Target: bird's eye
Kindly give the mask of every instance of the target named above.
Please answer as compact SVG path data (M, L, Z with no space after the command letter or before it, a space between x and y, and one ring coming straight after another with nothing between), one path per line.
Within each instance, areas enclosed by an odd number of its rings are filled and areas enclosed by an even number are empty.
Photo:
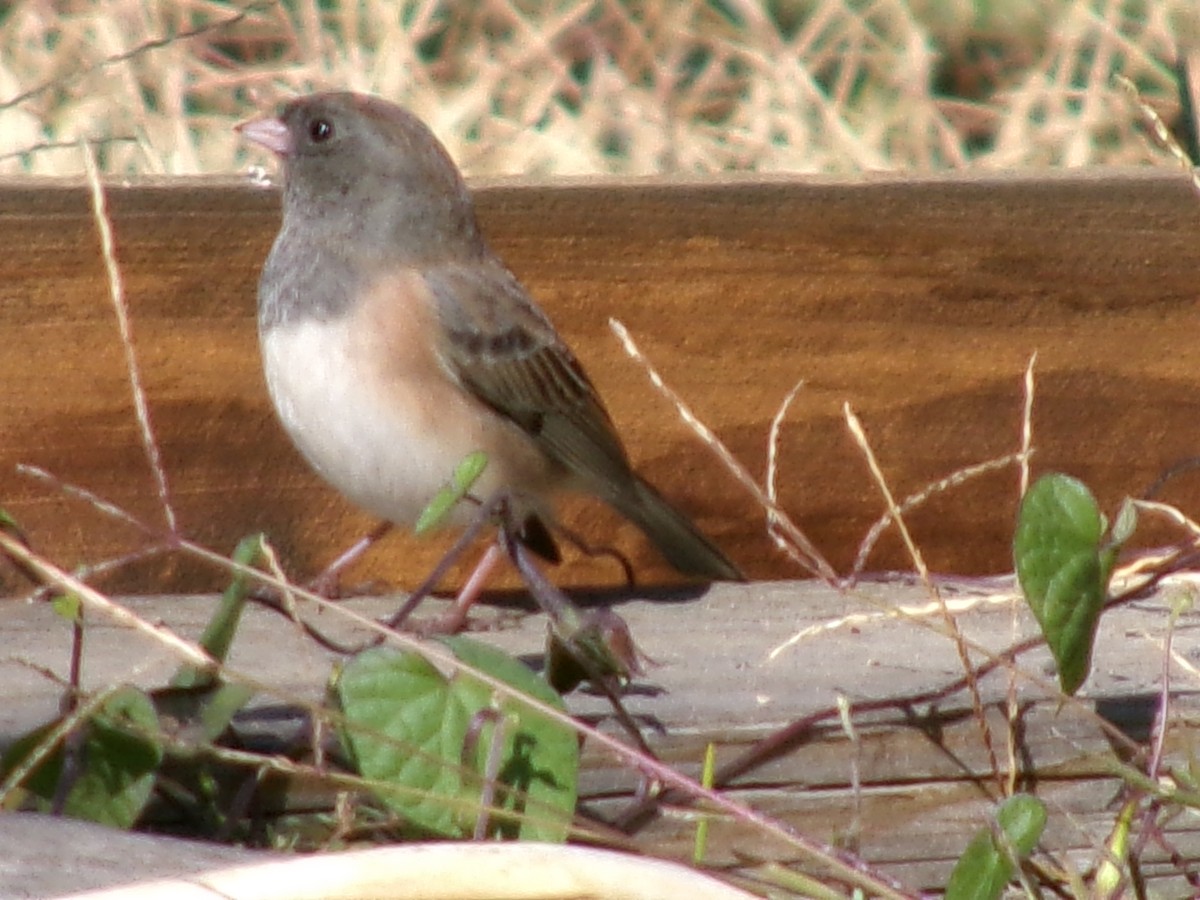
M334 133L334 129L332 124L329 120L322 118L313 119L309 124L309 133L311 140L315 143L323 143L333 137Z

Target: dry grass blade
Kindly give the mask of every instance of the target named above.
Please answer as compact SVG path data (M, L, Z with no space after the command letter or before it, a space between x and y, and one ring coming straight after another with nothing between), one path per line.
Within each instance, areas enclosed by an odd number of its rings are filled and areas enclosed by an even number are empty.
M1195 190L1200 194L1200 161L1191 159L1157 111L1143 100L1137 86L1128 78L1122 75L1115 75L1114 79L1116 83L1131 99L1146 122L1154 138L1190 176ZM1193 53L1189 71L1195 79L1197 56ZM1180 86L1183 91L1192 91L1196 86L1189 81Z
M770 650L766 659L773 660L783 653L803 642L829 632L846 629L859 629L883 625L900 620L909 621L923 621L943 614L944 609L955 615L964 614L983 606L1007 606L1020 597L1017 593L1002 590L993 592L982 592L979 596L944 599L919 605L901 605L875 611L853 613L801 629Z
M125 299L123 282L116 258L112 226L107 211L106 197L90 146L85 140L81 146L84 158L94 217L99 235L109 283L109 292L117 320L137 419L143 446L154 480L168 530L173 534L177 532L177 518L170 499L167 477L162 463L161 454L151 425L149 409L141 379L133 344L132 327Z
M784 520L778 513L779 501L777 485L779 448L782 426L788 410L803 385L802 381L797 383L786 396L771 421L768 437L768 454L767 469L765 481L767 497L771 505L767 509L767 534L776 547L801 567L811 571L812 566L808 558L801 553L795 541L789 539L787 529L791 523Z
M683 421L718 458L739 483L756 499L767 513L769 526L774 526L773 539L779 546L777 535L785 536L791 542L796 554L788 553L809 571L831 584L837 583L837 574L815 546L765 490L761 487L721 441L692 411L688 406L666 383L642 352L623 324L611 318L608 323L620 341L628 355L642 366L655 389L670 401Z
M1030 476L1029 465L1033 453L1032 442L1032 419L1035 391L1035 383L1034 372L1038 354L1034 352L1031 356L1027 365L1023 382L1024 387L1022 408L1020 449L1018 455L1019 477L1018 487L1020 497L1024 497L1028 489Z
M71 574L61 569L32 551L6 533L0 531L0 548L9 555L18 559L46 581L56 586L64 592L78 597L86 607L92 608L111 620L146 634L171 651L183 661L209 671L215 671L217 663L197 645L181 638L169 629L149 623Z
M1033 451L1033 430L1032 419L1036 384L1034 375L1037 356L1036 350L1030 357L1025 371L1020 436L1020 449L1018 455L1018 496L1023 498L1029 488L1030 476L1030 462ZM1019 711L1018 686L1015 673L1009 672L1006 693L1006 719L1008 726L1006 733L1006 748L1008 768L1008 777L1005 789L1006 795L1011 796L1016 792L1019 771L1018 758L1018 731ZM1015 641L1018 631L1018 617L1020 606L1013 602L1010 617L1010 633Z
M151 51L173 47L189 39L212 33L241 22L253 14L271 8L271 3L251 3L240 11L220 20L174 34L145 40L126 51L105 58L91 66L77 69L70 78L55 77L0 101L0 110L21 105L45 93L65 90L76 80L119 65Z
M933 497L964 484L977 477L1020 463L1022 458L1019 452L959 469L947 476L932 483L920 491L905 498L896 508L901 517L915 509ZM896 521L890 509L874 522L861 542L851 569L843 582L848 586L852 586L864 571L871 552L886 529Z
M0 21L0 159L7 170L59 174L78 171L78 160L56 149L86 136L98 143L107 135L136 135L137 145L108 145L104 166L107 173L231 171L244 157L229 129L264 99L335 87L374 92L406 104L430 122L472 174L639 174L738 170L852 172L1059 164L1145 164L1154 156L1136 134L1137 118L1112 99L1109 73L1122 72L1170 115L1180 104L1169 66L1183 35L1197 23L1193 0L1161 0L1133 11L1078 0L1020 4L1010 15L996 16L986 4L933 5L910 2L783 4L662 2L646 8L584 0L515 4L496 2L450 10L435 0L408 3L401 13L386 3L249 3L237 9L211 0L153 6L116 3L69 6L17 3Z
M846 403L843 408L851 435L857 443L887 505L889 514L895 522L920 578L941 609L943 617L953 639L968 686L972 702L972 706L980 731L981 741L988 758L991 770L1000 788L1003 789L1002 775L992 742L991 731L984 713L983 704L975 673L963 635L931 576L920 551L907 528L903 517L867 439L860 421Z

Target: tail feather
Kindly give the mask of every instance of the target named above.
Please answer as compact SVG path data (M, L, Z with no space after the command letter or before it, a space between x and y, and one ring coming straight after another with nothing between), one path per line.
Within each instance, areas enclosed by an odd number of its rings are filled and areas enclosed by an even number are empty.
M622 491L619 496L609 499L610 504L620 513L637 525L676 569L684 574L715 580L740 581L746 580L739 569L712 543L696 527L686 516L675 509L650 484L636 477L633 490Z

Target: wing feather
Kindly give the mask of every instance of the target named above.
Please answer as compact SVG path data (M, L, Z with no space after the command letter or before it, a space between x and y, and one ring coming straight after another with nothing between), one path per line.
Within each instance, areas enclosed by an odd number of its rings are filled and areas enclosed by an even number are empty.
M596 390L573 354L511 273L495 260L468 266L446 265L424 273L434 297L445 336L438 355L448 372L484 404L521 427L548 454L602 497L611 498L631 473L628 458Z

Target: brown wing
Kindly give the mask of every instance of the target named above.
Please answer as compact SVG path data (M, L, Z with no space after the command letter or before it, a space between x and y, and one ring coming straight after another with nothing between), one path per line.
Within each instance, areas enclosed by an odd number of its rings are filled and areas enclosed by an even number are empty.
M742 574L696 527L631 470L625 451L596 392L577 360L517 281L499 262L492 259L470 266L447 265L425 272L445 334L438 353L447 371L484 404L522 427L546 454L576 476L583 487L603 499L640 527L679 571L701 577L740 580Z
M435 298L445 337L439 353L448 371L478 399L525 430L548 455L584 481L597 494L610 499L628 482L631 467L609 416L583 368L510 271L495 259L472 265L449 265L427 270L425 276Z

